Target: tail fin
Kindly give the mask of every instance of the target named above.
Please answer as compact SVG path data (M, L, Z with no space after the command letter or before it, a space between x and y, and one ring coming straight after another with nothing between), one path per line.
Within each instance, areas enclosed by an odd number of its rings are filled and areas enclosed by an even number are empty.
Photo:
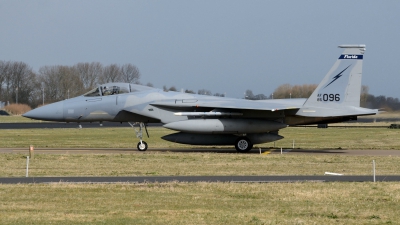
M364 45L340 45L339 48L344 48L343 52L324 78L312 94L306 101L297 114L303 116L318 116L325 117L351 115L363 115L365 110L359 108L360 104L361 85L363 56L366 49Z

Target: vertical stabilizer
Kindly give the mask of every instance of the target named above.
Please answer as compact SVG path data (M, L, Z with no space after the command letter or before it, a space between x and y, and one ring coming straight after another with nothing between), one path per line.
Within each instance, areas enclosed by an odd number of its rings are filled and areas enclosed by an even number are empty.
M339 48L343 48L344 50L317 88L307 100L297 115L310 116L334 116L334 111L339 110L343 112L343 109L351 107L359 107L360 105L361 84L363 56L366 49L366 45L340 45Z

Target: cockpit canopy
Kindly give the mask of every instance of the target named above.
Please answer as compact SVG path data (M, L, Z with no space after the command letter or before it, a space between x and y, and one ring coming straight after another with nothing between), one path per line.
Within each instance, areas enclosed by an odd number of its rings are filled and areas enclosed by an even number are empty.
M144 86L134 84L124 83L108 83L106 84L100 85L96 88L93 89L85 94L83 95L86 97L106 96L111 95L115 95L133 92L142 91L152 89L152 88Z

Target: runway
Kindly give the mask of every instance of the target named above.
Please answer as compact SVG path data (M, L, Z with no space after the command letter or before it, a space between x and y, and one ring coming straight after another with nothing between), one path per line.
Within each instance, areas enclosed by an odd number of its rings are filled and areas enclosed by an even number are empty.
M219 182L242 183L270 183L283 182L287 183L298 182L373 182L373 176L331 176L325 175L327 176L157 176L135 177L25 177L21 178L17 177L9 178L0 178L0 184L15 184L22 183L20 184L37 183L85 183L89 184L96 183L156 183L179 182L187 183L188 182ZM395 176L391 175L389 176L376 176L376 182L400 182L400 176Z

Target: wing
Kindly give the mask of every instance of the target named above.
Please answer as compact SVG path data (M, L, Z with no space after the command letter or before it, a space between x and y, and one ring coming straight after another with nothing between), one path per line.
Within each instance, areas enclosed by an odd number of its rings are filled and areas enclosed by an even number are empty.
M224 110L228 109L237 111L238 110L252 110L269 111L273 111L291 109L299 109L304 103L306 99L287 99L265 100L255 100L257 101L241 99L235 99L218 97L214 98L198 99L179 99L158 101L151 103L151 105L174 109L186 109L188 113L190 108L196 109L196 111L219 111L218 109Z

